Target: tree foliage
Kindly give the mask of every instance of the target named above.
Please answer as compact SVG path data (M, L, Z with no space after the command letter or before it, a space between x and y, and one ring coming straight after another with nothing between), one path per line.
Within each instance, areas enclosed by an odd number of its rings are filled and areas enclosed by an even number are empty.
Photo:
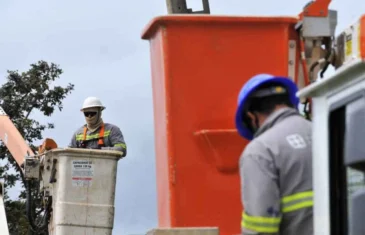
M53 85L63 72L58 65L39 60L36 64L31 64L29 70L21 73L17 71L8 71L5 83L0 88L0 105L7 114L31 148L35 153L37 149L34 143L43 139L42 132L47 129L54 129L54 123L41 123L29 116L36 111L46 116L51 116L57 108L61 112L63 108L62 101L74 90L74 85L69 83L66 87ZM9 230L11 234L27 234L28 228L28 224L25 212L25 195L24 190L19 195L19 199L15 200L11 200L6 192L18 182L21 182L22 187L24 188L20 175L19 169L6 147L1 142L0 149L0 159L5 160L5 165L0 166L0 178L3 178L5 186L5 203ZM11 169L15 169L15 173L11 173Z

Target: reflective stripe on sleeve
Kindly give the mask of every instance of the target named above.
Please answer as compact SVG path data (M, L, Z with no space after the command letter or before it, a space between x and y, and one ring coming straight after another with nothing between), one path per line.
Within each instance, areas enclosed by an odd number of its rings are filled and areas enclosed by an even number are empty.
M255 216L251 216L243 212L242 215L242 220L241 225L242 227L256 232L267 233L275 233L279 232L280 223L281 221L281 217L269 217ZM305 208L312 207L313 205L313 191L306 191L304 192L297 193L290 195L286 196L281 199L281 209L282 213L286 213L298 210Z
M303 192L290 195L283 197L281 201L282 205L282 212L285 213L295 211L303 208L312 207L313 205L313 191L305 191L307 192Z
M119 147L126 148L126 144L124 143L118 143L113 145L115 146L113 147Z
M247 215L244 211L242 214L242 219L241 226L250 230L263 233L278 233L281 220L281 218L279 217L263 217L253 216Z

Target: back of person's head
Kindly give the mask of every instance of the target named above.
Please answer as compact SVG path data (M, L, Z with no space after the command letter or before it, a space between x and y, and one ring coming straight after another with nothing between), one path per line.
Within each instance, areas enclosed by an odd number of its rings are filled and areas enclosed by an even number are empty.
M236 127L240 135L246 139L252 140L255 134L250 126L254 118L256 123L259 118L260 122L273 112L282 107L290 107L297 109L299 102L299 98L295 96L298 90L297 85L288 77L278 76L262 73L264 74L256 74L243 84L238 95L237 106L235 118Z
M274 83L266 83L258 87L253 93L249 99L249 104L248 111L255 112L265 115L270 115L279 105L283 105L294 108L290 100L289 93L286 88L282 85L278 83Z

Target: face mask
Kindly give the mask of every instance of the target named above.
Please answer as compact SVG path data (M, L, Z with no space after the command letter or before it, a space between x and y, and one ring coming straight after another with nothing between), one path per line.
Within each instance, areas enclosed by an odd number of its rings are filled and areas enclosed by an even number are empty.
M84 111L85 120L87 124L88 129L91 131L96 130L102 123L101 115L101 111L99 109L95 108L91 108Z

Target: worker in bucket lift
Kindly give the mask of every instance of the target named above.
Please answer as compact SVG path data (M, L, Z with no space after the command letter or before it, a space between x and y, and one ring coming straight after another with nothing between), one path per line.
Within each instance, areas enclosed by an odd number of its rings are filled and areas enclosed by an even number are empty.
M70 148L86 148L93 149L112 150L123 151L123 157L126 156L127 151L126 146L123 135L120 129L116 126L112 124L108 123L104 123L102 117L102 112L105 108L99 99L95 97L87 97L84 102L81 110L85 116L86 124L78 129L74 134L69 145Z
M242 88L238 97L238 107L236 113L236 127L240 135L251 142L244 149L239 161L242 203L244 207L241 225L243 234L308 235L313 235L313 214L312 207L313 203L312 180L312 162L311 123L303 117L297 110L299 100L296 96L297 87L289 78L273 76L268 74L258 74L250 79Z

